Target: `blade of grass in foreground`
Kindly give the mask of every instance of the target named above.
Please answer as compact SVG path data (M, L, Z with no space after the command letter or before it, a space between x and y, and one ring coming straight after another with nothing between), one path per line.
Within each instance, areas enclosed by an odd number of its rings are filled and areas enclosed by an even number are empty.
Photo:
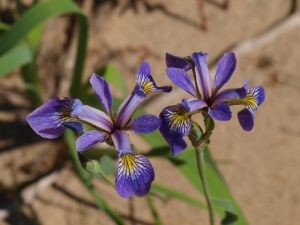
M32 54L28 45L24 42L23 42L10 49L11 50L5 53L5 54L0 56L0 77L3 76L9 72L28 63L32 60Z
M83 169L79 160L77 151L76 150L75 143L76 141L73 132L70 130L66 130L65 135L65 139L69 147L70 152L73 164L78 176L81 181L92 195L98 207L109 215L111 219L115 221L116 224L121 225L125 225L124 221L123 220L118 214L118 213L113 210L97 191L91 180L92 178L88 173L87 171Z
M86 49L88 32L88 24L87 19L82 13L79 7L75 3L70 0L47 0L35 5L24 13L20 19L6 32L1 36L0 43L0 57L16 45L23 39L26 38L30 31L31 31L36 27L47 20L56 16L73 13L77 15L79 28L79 34L78 41L76 58L74 68L72 81L70 91L72 97L80 96L80 85L84 62L85 60Z

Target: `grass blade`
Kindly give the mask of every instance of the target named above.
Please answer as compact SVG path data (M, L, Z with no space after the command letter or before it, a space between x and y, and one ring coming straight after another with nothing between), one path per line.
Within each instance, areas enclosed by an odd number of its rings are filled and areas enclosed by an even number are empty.
M29 63L32 59L33 57L29 47L25 42L23 42L10 49L11 50L5 53L5 54L0 56L0 66L1 64L0 71L0 77L3 76L17 68Z

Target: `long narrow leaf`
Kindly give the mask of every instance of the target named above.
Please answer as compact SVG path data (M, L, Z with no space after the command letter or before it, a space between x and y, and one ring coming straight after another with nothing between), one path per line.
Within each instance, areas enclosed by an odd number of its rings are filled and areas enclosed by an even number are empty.
M162 193L170 197L172 197L188 204L193 205L200 208L205 209L207 208L205 204L194 198L187 195L187 194L180 192L177 191L171 188L160 185L160 184L155 183L151 185L151 191L156 192Z
M240 208L231 194L229 189L223 178L217 168L212 158L209 153L208 149L205 149L205 168L210 194L213 200L214 208L218 214L222 219L228 212L237 216L237 220L232 224L239 225L247 225L247 222ZM196 162L194 153L191 149L187 149L175 158L176 160L175 162L172 158L171 160L176 166L191 183L199 190L201 190L201 185L200 180L197 174L198 173L194 173L196 166ZM180 160L180 163L177 161Z
M81 14L80 8L76 4L69 0L49 0L36 5L30 9L25 13L23 15L20 20L19 20L1 37L0 42L1 43L0 48L0 56L14 46L27 35L33 28L52 17L53 17L67 13L77 13Z
M16 69L17 68L22 66L28 63L32 60L32 54L30 50L28 45L24 42L22 42L22 43L18 45L11 49L3 55L0 56L0 77Z

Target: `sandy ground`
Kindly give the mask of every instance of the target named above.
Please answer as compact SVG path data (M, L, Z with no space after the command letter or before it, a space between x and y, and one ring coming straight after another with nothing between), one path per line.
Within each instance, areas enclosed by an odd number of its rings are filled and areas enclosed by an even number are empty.
M239 54L237 69L228 87L240 86L247 78L251 84L262 84L266 90L266 101L256 114L255 129L249 133L243 132L239 126L236 118L226 123L217 122L211 145L212 152L233 193L251 225L298 225L300 220L300 199L299 195L300 175L299 138L300 106L298 102L300 83L299 67L300 31L299 27L282 34L274 40L246 54ZM228 11L224 10L214 3L221 1L209 1L205 6L208 22L208 31L199 30L200 18L196 0L179 1L163 0L137 1L137 10L127 6L125 1L115 7L105 3L93 11L88 1L84 4L84 9L89 16L90 22L90 35L87 60L85 70L87 79L95 69L107 63L115 64L122 72L126 78L128 88L132 88L136 68L141 60L146 58L151 63L154 77L162 84L170 84L165 72L164 55L166 51L179 55L188 55L195 51L201 50L209 53L209 62L215 62L217 57L236 43L265 31L286 17L290 8L290 1L246 0L242 1L232 0ZM58 178L54 186L47 188L25 209L28 215L35 215L42 225L113 224L105 214L95 209L92 199L70 169L65 169ZM66 37L59 35L66 25L66 18L58 18L47 23L39 58L40 72L43 79L50 79L49 83L44 82L45 98L55 95L64 96L70 71L74 57L74 47L61 57L60 49ZM64 146L49 142L38 142L21 148L17 146L11 151L0 152L1 170L1 185L5 187L15 183L7 166L25 160L32 163L50 160L57 155L44 156L48 148L55 152L64 151ZM167 202L155 201L165 225L198 224L208 224L207 213L201 210L172 199ZM130 225L151 224L152 218L143 198L135 198L129 202L118 197L114 190L106 185L96 181L97 186L106 199L124 215L129 215L130 208L134 208L135 221L128 220ZM152 159L156 172L156 181L186 192L200 199L197 192L173 166L162 160ZM147 111L157 115L162 106L178 102L185 95L175 87L173 94L159 97L159 101L152 100L145 106ZM0 81L2 87L21 89L21 81L16 74ZM51 73L64 77L65 85L54 94ZM11 93L5 97L2 89L1 96L10 102L20 105L26 105L26 100L18 97L19 93ZM14 117L8 111L1 108L1 118L12 122L26 114L24 110ZM26 180L26 173L17 176L19 182ZM74 200L73 195L84 200L87 204ZM0 224L15 224L11 222L0 221ZM54 46L50 45L54 39L58 43Z

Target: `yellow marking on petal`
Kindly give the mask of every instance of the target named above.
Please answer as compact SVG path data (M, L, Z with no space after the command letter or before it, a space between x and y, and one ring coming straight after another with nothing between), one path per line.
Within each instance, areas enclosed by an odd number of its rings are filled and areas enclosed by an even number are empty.
M258 106L258 95L257 91L253 89L249 89L246 97L242 99L234 99L229 101L228 104L231 105L243 105L247 108L253 111L256 111Z
M185 131L190 125L190 115L188 111L184 108L181 106L174 106L168 108L166 116L169 122L170 129L174 131L178 131L181 133L185 133Z

